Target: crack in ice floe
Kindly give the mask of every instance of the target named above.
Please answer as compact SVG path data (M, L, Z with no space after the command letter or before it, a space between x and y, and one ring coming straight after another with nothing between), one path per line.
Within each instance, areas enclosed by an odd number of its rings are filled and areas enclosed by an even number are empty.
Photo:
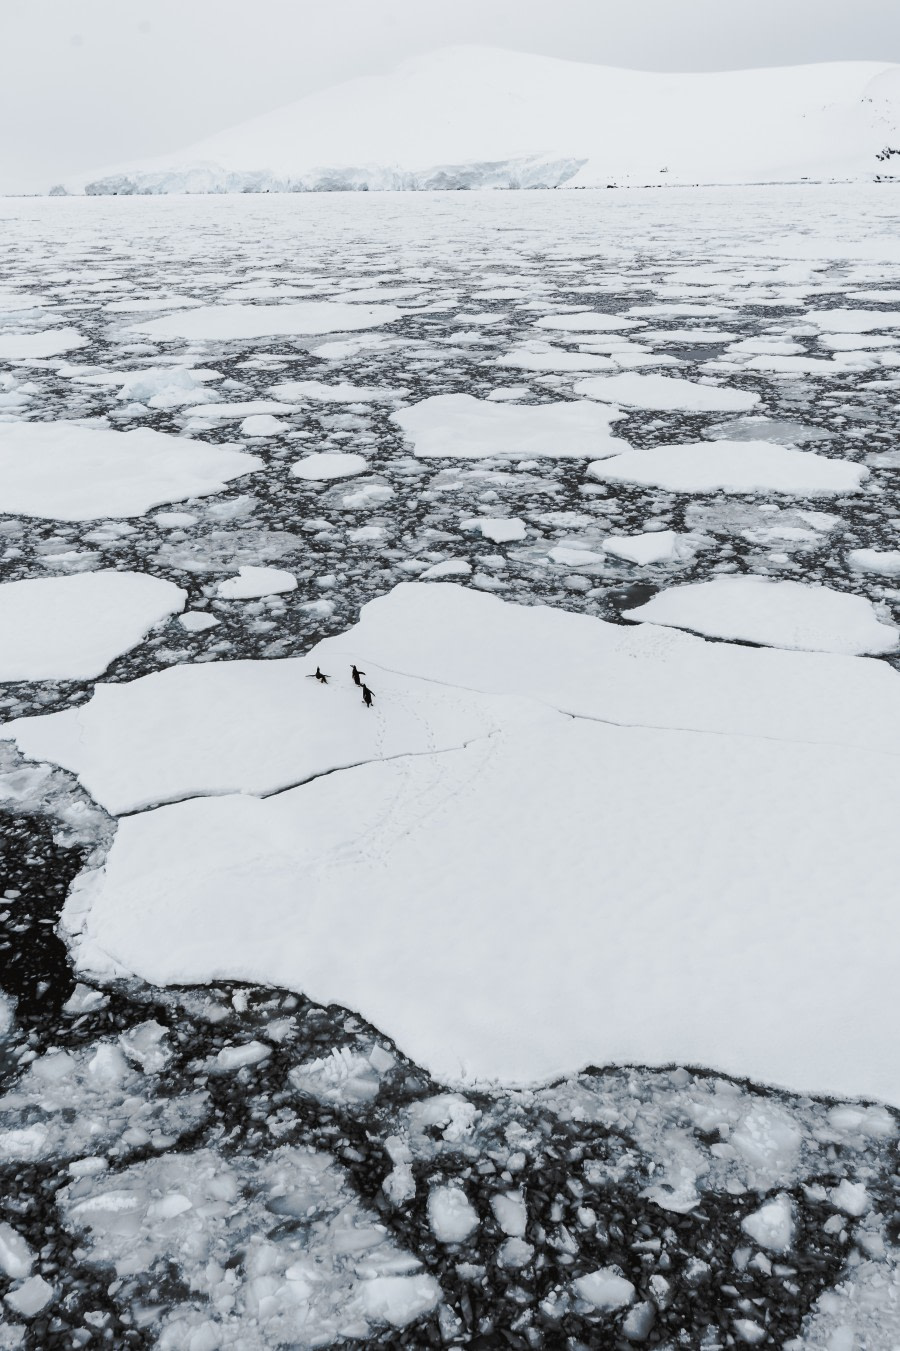
M442 756L464 750L474 744L491 739L508 729L498 728L478 736L471 737L455 746L403 752L385 756L369 758L315 772L303 778L263 792L254 793L239 789L227 789L205 792L187 793L181 796L162 799L116 815L115 820L123 820L138 816L170 806L174 806L193 801L232 796L244 796L267 800L327 777L376 764L383 764L410 759Z

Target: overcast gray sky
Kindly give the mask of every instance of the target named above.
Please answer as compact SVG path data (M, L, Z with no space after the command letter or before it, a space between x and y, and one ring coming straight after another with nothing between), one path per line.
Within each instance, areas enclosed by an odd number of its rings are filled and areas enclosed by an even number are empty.
M0 191L29 191L77 171L166 152L345 78L383 72L410 55L449 44L483 43L578 60L655 70L704 70L856 59L900 62L900 0L0 0Z

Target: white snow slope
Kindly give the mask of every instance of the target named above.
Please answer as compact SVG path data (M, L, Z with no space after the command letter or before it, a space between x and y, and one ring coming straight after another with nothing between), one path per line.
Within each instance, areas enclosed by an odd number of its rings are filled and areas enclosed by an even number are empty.
M729 646L646 623L630 629L542 607L519 607L456 585L406 584L364 608L359 625L297 660L186 666L99 691L87 706L6 726L24 751L74 769L97 797L119 811L169 802L122 818L105 866L80 875L62 918L79 969L181 984L230 977L277 984L359 1010L441 1080L538 1081L594 1063L700 1064L797 1089L900 1100L900 1071L882 1032L899 1014L893 950L886 942L900 853L894 821L900 745L900 683L894 670L872 659ZM374 710L364 709L349 678L350 660L361 660L378 694ZM333 678L325 688L307 679L317 661Z
M460 187L540 187L784 181L872 176L891 167L875 157L900 137L900 67L882 62L851 62L714 73L670 74L626 70L478 46L456 46L415 57L383 77L367 77L342 83L166 156L118 166L70 181L69 190L96 192L206 192L341 189L434 189Z

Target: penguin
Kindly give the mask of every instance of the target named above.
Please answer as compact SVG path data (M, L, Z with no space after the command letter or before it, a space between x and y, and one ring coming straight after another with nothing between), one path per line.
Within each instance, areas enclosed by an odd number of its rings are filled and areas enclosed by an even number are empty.
M352 677L354 684L359 687L362 683L361 679L365 674L365 672L360 672L354 663L351 669Z
M373 702L374 696L372 692L364 682L361 687L362 689L362 694L363 702L366 707L371 707Z
M307 678L314 678L319 682L327 685L329 677L321 672L320 668L317 666L315 673L307 676Z

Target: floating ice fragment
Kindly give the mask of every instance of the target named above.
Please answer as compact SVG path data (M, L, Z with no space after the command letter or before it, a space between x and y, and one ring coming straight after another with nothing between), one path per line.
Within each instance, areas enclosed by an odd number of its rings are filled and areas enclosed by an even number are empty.
M852 567L868 572L891 576L900 575L900 550L857 549L850 552L847 558Z
M517 541L525 538L526 532L526 523L517 517L509 518L496 518L482 517L474 520L463 522L464 526L470 527L474 526L479 529L483 537L498 543Z
M454 1244L462 1242L478 1228L480 1222L462 1187L452 1184L448 1184L431 1188L427 1205L428 1218L433 1233L440 1242Z
M292 573L279 569L267 567L241 566L237 576L228 578L218 583L215 589L215 595L220 599L247 599L287 593L297 589L297 579ZM207 623L200 627L209 627Z
M187 632L194 633L201 632L218 625L219 621L214 615L201 611L188 611L178 617L178 622Z
M635 1287L615 1267L603 1267L573 1280L572 1287L578 1298L603 1311L613 1311L630 1305L635 1297Z
M362 1306L366 1316L374 1322L387 1323L394 1327L403 1327L435 1308L441 1297L441 1288L436 1280L427 1273L407 1276L379 1276L364 1282L361 1287Z
M640 565L649 565L661 562L672 562L689 555L691 550L685 542L689 537L670 530L649 532L627 537L610 537L603 541L604 552Z
M789 1252L793 1242L794 1231L793 1208L789 1197L780 1195L743 1219L740 1227L760 1246L772 1252L783 1254Z
M6 1294L5 1301L11 1309L24 1318L32 1318L44 1309L55 1297L55 1288L40 1276L32 1276Z
M351 453L323 452L310 455L294 463L291 468L291 473L296 477L308 480L330 480L348 477L363 473L370 467L365 457L359 454Z
M272 1047L255 1040L241 1045L223 1047L216 1056L216 1063L220 1069L228 1071L259 1063L268 1058L272 1053Z
M472 565L464 559L449 559L431 566L420 574L420 580L437 580L456 575L469 575L472 571Z
M8 1223L0 1221L0 1270L11 1280L21 1280L31 1275L34 1262L34 1254L23 1236Z

